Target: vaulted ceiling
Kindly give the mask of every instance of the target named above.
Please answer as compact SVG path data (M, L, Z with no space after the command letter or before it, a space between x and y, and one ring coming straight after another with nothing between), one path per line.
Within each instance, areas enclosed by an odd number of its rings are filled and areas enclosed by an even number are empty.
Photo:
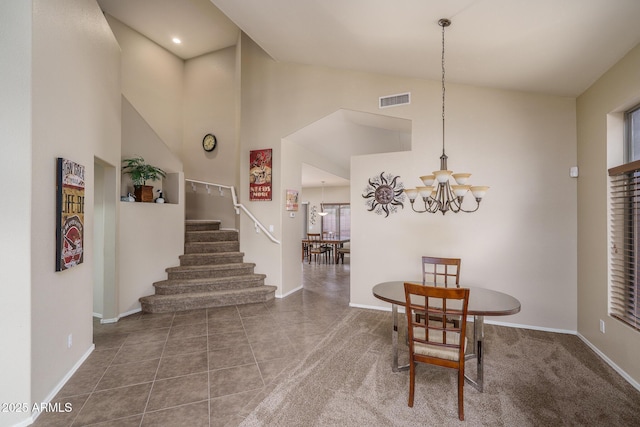
M437 23L440 18L449 18L453 24L446 29L446 68L447 82L573 97L582 93L608 69L640 42L640 0L267 0L97 0L103 10L181 58L186 59L235 45L242 30L275 60L407 77L441 80L441 28ZM327 141L341 123L335 118L315 127L315 137ZM178 46L170 40L178 36L183 42ZM348 158L349 154L343 145L341 152Z
M97 0L105 11L184 59L233 45L237 40L239 27L277 61L301 63L401 76L440 79L441 29L436 22L441 18L449 18L453 23L446 31L446 47L447 81L483 86L570 96L577 96L640 41L640 0L306 0ZM182 39L182 45L174 45L170 39L176 36Z

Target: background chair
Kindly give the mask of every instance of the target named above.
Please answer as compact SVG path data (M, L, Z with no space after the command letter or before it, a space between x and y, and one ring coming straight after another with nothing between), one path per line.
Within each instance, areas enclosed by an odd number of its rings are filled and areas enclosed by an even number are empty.
M415 370L416 362L430 364L455 369L458 373L458 412L460 420L464 420L464 411L463 400L466 338L465 336L469 294L469 289L463 288L450 288L426 286L404 283L409 345L410 367L410 385L408 406L413 408L415 384ZM421 323L414 320L416 310L441 319L440 323L432 321Z
M331 240L335 237L334 236L332 232L324 231L322 233L322 241ZM332 244L328 244L323 242L323 246L329 251L329 256L333 258L333 246Z
M338 254L339 260L341 260L344 265L344 259L345 255L349 255L350 257L350 248L343 247L338 249Z
M448 287L452 285L459 288L459 280L461 260L460 258L447 258L422 256L423 281L423 285L432 284L433 286L444 285L444 287Z
M320 233L308 233L307 237L309 241L308 244L308 251L309 263L310 265L312 256L315 256L315 261L317 264L319 256L324 255L325 263L328 262L329 250L326 246L322 244L321 237Z

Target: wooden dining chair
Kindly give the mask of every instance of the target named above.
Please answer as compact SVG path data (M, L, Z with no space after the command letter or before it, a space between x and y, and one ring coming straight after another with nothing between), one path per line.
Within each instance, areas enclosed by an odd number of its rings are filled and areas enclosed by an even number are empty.
M423 256L422 259L422 265L423 285L442 286L447 287L452 286L459 287L459 283L461 259L459 258L447 258ZM416 312L416 320L420 322L424 313ZM437 317L432 315L431 320L441 320Z
M308 250L309 264L311 263L312 255L315 259L315 262L318 262L319 257L324 256L325 262L328 262L329 251L327 247L323 245L320 233L307 233L308 243Z
M459 288L460 269L461 263L461 258L447 258L423 256L422 259L423 285L431 284L435 286L444 285L445 288L454 285Z
M410 385L408 406L412 408L414 403L415 375L416 363L434 364L438 366L456 369L458 373L458 414L460 420L464 420L464 409L463 400L466 338L465 334L469 295L470 291L466 288L449 288L418 285L420 284L404 283L408 331L410 366ZM417 322L415 314L416 310L427 314L428 318L433 315L442 321Z

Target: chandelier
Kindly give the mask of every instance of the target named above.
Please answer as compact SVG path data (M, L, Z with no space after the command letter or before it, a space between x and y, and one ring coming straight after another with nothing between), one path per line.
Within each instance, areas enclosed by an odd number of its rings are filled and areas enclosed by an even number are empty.
M454 213L463 212L469 213L478 210L480 202L490 187L484 186L472 186L467 183L471 173L455 173L447 168L447 156L445 152L445 30L452 22L447 19L440 19L438 23L442 28L442 154L440 158L440 170L434 171L432 175L420 176L424 186L403 190L410 200L413 211L420 213L427 212L431 213L442 212L443 215L449 211ZM476 201L475 209L467 210L462 207L464 197L470 190ZM422 199L425 207L416 209L414 203L419 194ZM455 179L456 185L450 185L450 178Z

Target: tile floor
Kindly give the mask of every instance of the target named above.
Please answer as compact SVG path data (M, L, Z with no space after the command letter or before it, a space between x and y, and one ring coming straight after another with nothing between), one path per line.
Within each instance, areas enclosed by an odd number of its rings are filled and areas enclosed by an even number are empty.
M71 404L73 410L67 413L45 413L36 420L35 426L202 426L237 426L277 384L278 375L293 367L323 338L348 310L349 294L349 262L345 264L303 264L303 289L283 299L278 299L265 303L164 314L137 314L121 319L118 323L103 325L94 318L94 336L95 350L64 386L52 403Z

